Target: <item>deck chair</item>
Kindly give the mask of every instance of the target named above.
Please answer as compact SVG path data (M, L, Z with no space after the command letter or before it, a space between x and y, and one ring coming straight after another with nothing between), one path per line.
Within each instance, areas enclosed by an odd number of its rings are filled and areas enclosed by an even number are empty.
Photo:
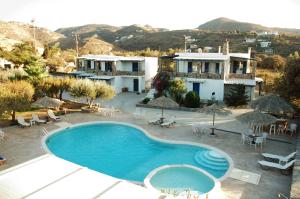
M162 127L167 127L168 128L172 126L176 123L174 119L170 119L172 120L166 120L162 123L159 125Z
M272 168L280 170L281 173L286 174L283 172L287 172L291 167L292 169L293 164L297 161L295 160L293 160L283 165L281 164L267 161L261 160L262 161L258 161L258 163L262 168L263 169Z
M25 121L23 117L22 116L18 116L17 119L18 124L22 127L27 127L31 126L31 124Z
M36 122L37 124L42 123L46 123L46 120L43 120L38 117L38 115L33 113L32 116L32 121Z
M277 154L264 153L260 154L266 159L270 159L275 160L281 164L284 163L286 163L295 157L296 153L297 152L293 152L288 155L286 156L275 155Z
M150 120L148 122L149 125L156 125L160 124L161 120L160 118L156 119Z
M53 120L57 121L61 120L61 118L57 116L56 117L52 110L49 109L47 112L48 113L48 117Z

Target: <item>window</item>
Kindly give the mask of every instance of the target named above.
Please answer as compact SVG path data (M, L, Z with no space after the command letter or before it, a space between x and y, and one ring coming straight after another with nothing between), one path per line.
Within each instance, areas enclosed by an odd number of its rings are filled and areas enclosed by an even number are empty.
M209 72L209 62L205 62L205 68L204 72L207 73Z
M239 68L239 62L238 61L234 61L233 64L233 73L236 73Z
M216 72L218 75L220 72L220 63L216 63L215 73Z
M188 72L193 72L192 62L188 62Z
M95 61L94 64L96 71L97 69L101 71L101 65L100 61Z
M105 62L105 71L108 72L112 72L112 62Z

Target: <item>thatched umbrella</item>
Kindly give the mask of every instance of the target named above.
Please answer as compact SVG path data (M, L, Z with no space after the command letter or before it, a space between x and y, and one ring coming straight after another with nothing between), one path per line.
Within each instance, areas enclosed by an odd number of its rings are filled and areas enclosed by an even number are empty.
M51 98L46 96L44 97L39 99L32 104L33 107L46 108L52 108L56 109L59 108L62 103L64 103L63 101L53 98Z
M274 95L270 94L272 95L263 96L257 99L252 101L250 104L251 107L256 110L259 111L270 113L279 114L286 113L290 113L294 112L294 110L291 105L282 98L276 95Z
M232 113L230 112L232 111L225 109L225 107L214 103L213 105L209 106L207 106L199 110L199 112L207 114L209 114L213 115L213 124L212 131L211 135L216 135L214 134L215 116L216 114L221 115L228 115Z
M161 107L162 113L162 119L163 117L164 108L168 108L179 107L179 106L176 102L171 99L164 96L161 96L161 97L154 99L147 103L152 106Z
M251 111L253 112L248 112L243 114L236 117L236 119L243 123L248 123L248 124L252 123L258 125L256 124L261 124L268 125L273 123L276 122L277 118L271 115L263 113L256 111Z

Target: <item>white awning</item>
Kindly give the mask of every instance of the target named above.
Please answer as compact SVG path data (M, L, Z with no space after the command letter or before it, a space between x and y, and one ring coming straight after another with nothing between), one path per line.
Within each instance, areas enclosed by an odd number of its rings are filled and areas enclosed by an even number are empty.
M91 76L93 77L89 77L89 79L94 80L110 80L114 78L113 76Z
M61 198L84 199L98 198L103 199L113 198L150 199L158 199L159 197L158 193L126 181L121 180L89 169L75 164L51 155L45 155L22 164L0 172L0 199L17 199L21 198L34 199L48 199Z

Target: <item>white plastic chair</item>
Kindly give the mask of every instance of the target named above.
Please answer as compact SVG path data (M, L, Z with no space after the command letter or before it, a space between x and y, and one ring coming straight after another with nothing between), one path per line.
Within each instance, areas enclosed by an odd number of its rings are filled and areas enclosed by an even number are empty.
M291 135L292 137L293 133L296 133L297 129L297 124L293 123L292 122L287 130L288 131L292 134Z
M18 124L22 127L27 127L31 126L31 124L25 121L23 117L22 116L18 116L17 119Z
M241 140L243 145L246 141L248 144L249 144L251 140L248 136L247 134L243 133L241 135Z
M269 133L271 136L272 132L275 136L276 132L276 124L271 124L270 127Z
M255 145L255 150L258 144L259 146L260 144L262 150L263 141L264 143L264 139L261 135L261 137L256 137L254 147Z

